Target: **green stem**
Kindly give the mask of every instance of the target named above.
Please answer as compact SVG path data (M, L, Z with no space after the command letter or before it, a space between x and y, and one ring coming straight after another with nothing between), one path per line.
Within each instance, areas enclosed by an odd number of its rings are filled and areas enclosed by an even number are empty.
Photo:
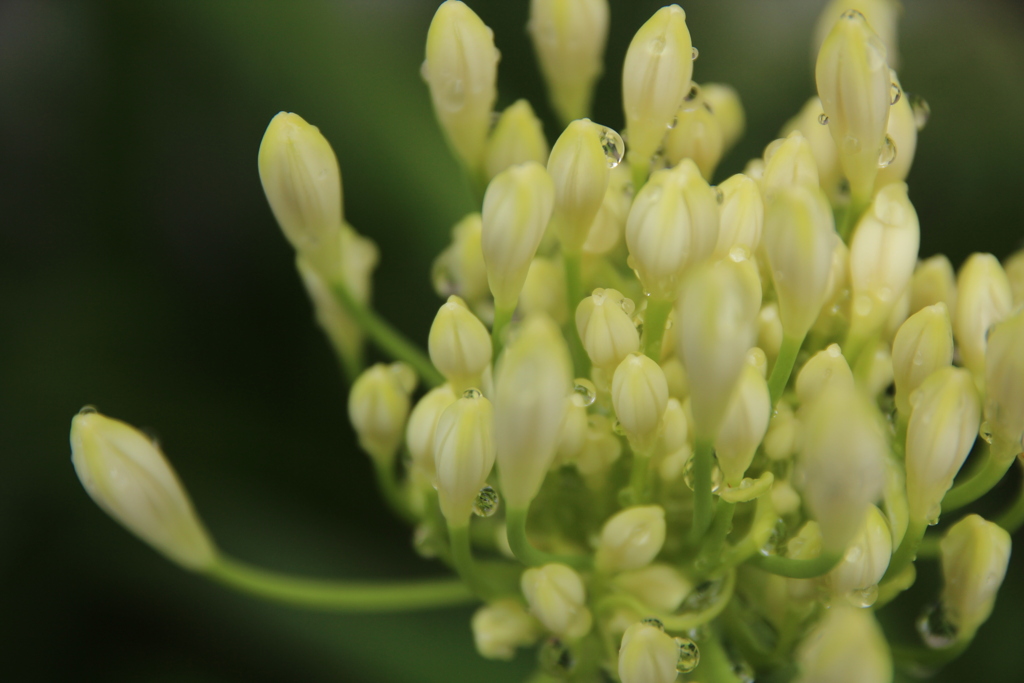
M902 661L933 667L945 665L957 658L964 652L971 643L971 639L967 638L960 641L947 648L941 649L934 649L921 646L901 646L897 645L892 647L892 653L895 658Z
M1024 525L1024 464L1018 460L1021 466L1022 474L1022 478L1017 495L1012 505L993 521L1012 535L1015 532Z
M648 476L651 457L647 454L634 451L633 461L630 480L630 488L633 505L641 505L647 502Z
M803 342L803 337L797 338L786 335L783 338L779 352L768 381L772 407L776 405L783 394L793 370L798 354Z
M914 561L928 526L924 521L911 519L899 547L893 555L885 574L882 582L896 578L906 567Z
M587 569L591 567L593 561L589 556L579 555L565 556L544 552L534 547L530 542L527 535L526 526L528 509L524 508L510 508L506 509L506 528L509 545L517 559L527 566L539 566L550 563L562 563L577 569Z
M1014 461L1014 458L998 460L992 457L991 449L986 449L982 460L972 471L965 480L958 483L947 492L942 502L942 513L946 513L968 505L985 495L1000 481Z
M914 564L909 564L897 575L893 576L891 580L879 586L878 595L875 602L871 607L876 611L890 602L914 584L917 574Z
M651 297L648 302L644 317L643 334L643 353L656 362L660 362L661 356L662 343L668 317L672 309L672 301Z
M424 381L431 386L438 386L444 383L444 378L436 369L426 355L386 321L369 308L355 299L344 285L335 283L333 292L340 303L375 344L395 359L403 361L412 366Z
M491 335L492 337L493 359L496 364L503 346L503 338L505 331L513 316L515 309L514 305L508 308L496 307L495 309Z
M699 667L700 673L700 680L710 683L743 683L735 672L733 663L721 642L716 634L709 632L707 636L698 641L701 655Z
M393 512L408 523L416 523L418 519L409 508L405 495L395 477L393 463L383 463L373 458L374 468L379 490Z
M583 283L581 271L581 255L577 253L571 254L566 251L563 255L569 315L570 320L566 327L566 332L577 377L589 377L591 363L574 322L576 307L584 297Z
M694 512L693 523L690 533L690 542L695 545L699 543L710 526L714 515L712 484L712 473L714 460L713 447L713 440L706 438L697 438L693 461L693 470Z
M731 527L737 504L725 501L720 501L717 507L714 520L707 537L703 542L701 550L695 565L702 573L707 574L714 570L724 557L721 551Z
M750 558L750 562L756 567L770 573L790 578L804 579L815 578L826 574L834 568L842 558L842 554L834 553L823 553L817 557L810 559L800 559L788 558L776 555L756 555Z
M843 222L838 227L837 231L840 237L845 243L849 244L852 233L859 219L870 203L870 197L866 200L862 199L852 198L843 219Z
M632 180L634 195L638 194L641 189L645 184L648 178L650 161L649 159L643 160L645 163L639 163L630 154L629 162L632 175Z
M482 579L472 556L472 548L469 527L468 523L461 526L448 525L449 536L452 552L452 558L454 567L462 579L474 594L484 599L494 597Z
M776 512L770 494L764 494L757 499L754 513L754 517L746 536L738 541L724 552L718 570L738 566L760 552L770 538L776 523Z
M468 588L459 580L447 579L380 583L324 580L296 577L255 567L225 556L219 556L215 564L205 572L208 577L232 588L265 599L294 606L330 611L357 613L389 612L436 608L471 603L474 599Z

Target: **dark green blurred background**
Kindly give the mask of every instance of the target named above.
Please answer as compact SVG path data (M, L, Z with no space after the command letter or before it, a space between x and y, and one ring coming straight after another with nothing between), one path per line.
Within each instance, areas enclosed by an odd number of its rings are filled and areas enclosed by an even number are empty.
M311 574L359 577L430 575L443 571L410 550L410 531L390 517L372 490L369 462L355 447L345 414L346 390L293 269L292 254L273 222L259 186L255 155L266 123L279 110L296 111L322 129L340 156L348 220L379 243L383 256L376 278L378 308L402 329L422 341L439 302L427 286L430 262L471 202L434 124L418 72L425 32L437 0L361 0L345 2L173 2L3 0L0 5L0 587L0 680L196 681L522 681L533 657L523 652L512 665L483 661L473 651L466 609L387 617L313 614L254 602L181 571L115 525L85 496L71 468L67 435L70 418L85 403L157 433L212 532L227 551L267 566ZM934 116L921 137L910 186L922 223L922 255L945 251L957 265L971 250L1008 254L1021 243L1024 190L1024 12L1012 1L904 0L901 82L930 101ZM748 135L721 168L731 174L759 151L812 91L809 37L821 1L809 0L690 1L685 7L699 57L694 78L735 83L748 107ZM964 659L942 673L945 681L1018 681L1024 666L1024 555L1016 553L994 615ZM475 0L471 4L494 30L500 50L501 106L524 95L550 120L525 28L527 0ZM595 119L619 128L619 65L631 35L659 3L613 2L613 26ZM885 610L894 632L902 634L936 583L932 571L924 571L920 587Z

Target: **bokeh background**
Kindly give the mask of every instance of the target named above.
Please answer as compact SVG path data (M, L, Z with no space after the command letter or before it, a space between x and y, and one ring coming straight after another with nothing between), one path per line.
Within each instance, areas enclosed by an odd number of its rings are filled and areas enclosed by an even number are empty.
M343 167L347 219L379 243L384 257L376 277L376 306L410 336L423 340L439 301L427 285L431 259L446 243L449 227L473 205L432 119L427 92L418 75L425 33L437 0L268 1L2 0L0 7L0 673L10 681L522 681L533 666L533 653L523 651L511 665L484 661L472 649L468 608L398 616L336 616L261 604L179 570L110 521L86 496L72 472L67 439L69 420L84 403L156 432L221 546L235 555L273 568L329 576L370 577L430 576L444 571L412 552L409 531L389 515L374 493L368 459L357 450L345 414L346 389L294 271L291 252L275 226L260 189L255 155L266 123L280 109L299 112L331 139ZM901 81L930 102L934 116L921 138L909 186L922 221L922 255L944 251L958 264L973 250L1008 255L1024 237L1024 10L1012 0L904 0ZM812 92L810 32L823 0L692 0L684 4L699 57L694 78L732 82L748 107L748 133L719 171L729 175L763 147ZM1017 552L993 616L965 657L939 675L942 681L1019 681L1024 662L1024 553ZM471 4L493 29L501 52L499 105L527 96L556 136L526 32L526 0L474 0ZM594 119L619 128L619 67L630 37L659 3L614 1L606 74L600 85ZM883 612L895 638L911 638L910 623L937 583L926 566L918 587Z

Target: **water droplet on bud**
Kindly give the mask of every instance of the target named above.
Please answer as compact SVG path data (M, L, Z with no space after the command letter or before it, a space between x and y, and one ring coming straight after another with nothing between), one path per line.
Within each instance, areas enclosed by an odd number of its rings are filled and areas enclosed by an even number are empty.
M829 121L829 117L823 112L818 115L817 121L821 125L828 125Z
M897 150L896 145L892 137L887 135L879 155L878 166L881 168L885 168L892 164L897 155Z
M89 404L84 406L79 410L78 414L81 415L95 414L99 412L97 408L93 405Z
M663 632L664 632L664 624L658 619L654 617L648 617L641 620L641 624L642 623L646 625L652 626Z
M473 504L473 513L480 517L491 517L497 512L500 501L498 492L492 487L488 485L482 488L478 493Z
M928 606L918 619L916 623L917 630L925 644L931 649L943 649L949 647L955 643L957 637L958 629L949 619L941 602L935 602Z
M902 97L902 90L896 82L891 82L891 105L896 105Z
M987 443L991 444L993 440L993 431L992 426L987 420L981 423L979 430L979 437Z
M697 60L699 56L699 52L698 48L694 46L691 50L691 59L693 60Z
M625 147L623 140L619 133L612 129L604 126L598 126L601 128L600 137L600 142L605 155L607 164L609 168L615 168L620 164L623 158Z
M867 587L852 590L846 596L848 601L855 606L861 608L867 608L872 606L878 598L878 585L872 585Z
M590 380L583 378L577 378L575 382L572 399L575 405L586 408L594 404L597 395L596 388Z
M479 390L474 388L470 388L463 392L462 397L468 399L480 399L483 395Z
M915 125L918 131L921 131L926 125L930 117L931 111L930 106L926 100L920 96L911 94L910 96L910 104L913 112Z
M698 646L694 641L687 638L677 637L674 639L677 644L679 649L679 655L676 667L677 672L685 674L691 672L698 666L700 659L700 654Z

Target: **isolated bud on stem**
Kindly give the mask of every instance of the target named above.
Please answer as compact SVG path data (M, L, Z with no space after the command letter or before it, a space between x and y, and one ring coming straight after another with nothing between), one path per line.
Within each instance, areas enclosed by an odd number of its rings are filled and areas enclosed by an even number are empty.
M983 388L987 339L990 328L1007 317L1013 309L1012 292L1008 279L999 262L993 255L976 253L970 256L960 269L957 280L957 300L953 320L953 331L963 365L971 371L979 385Z
M1005 577L1011 550L1011 538L1005 529L975 514L971 514L954 524L947 532L940 544L943 580L942 602L946 617L956 629L958 642L970 641L978 629L990 616L997 593Z
M386 467L393 463L401 443L410 406L409 398L416 385L416 376L412 368L403 363L384 364L380 362L364 371L354 382L349 395L348 414L361 446L379 466Z
M871 610L859 609L851 606L835 605L825 613L824 617L806 637L798 649L796 657L801 671L795 683L891 683L893 676L892 656L884 634Z
M436 483L441 511L451 526L460 527L467 525L471 516L475 499L485 484L495 459L495 446L493 430L493 410L490 402L479 391L469 390L441 414L436 427L433 447L436 467Z
M515 165L531 161L541 164L547 164L549 150L541 122L537 117L527 100L521 98L504 110L499 117L487 141L484 162L486 176L488 181L505 169Z
M764 222L764 204L758 184L752 179L742 174L735 174L718 185L718 189L724 198L720 208L719 232L714 257L721 258L728 256L733 249L741 249L748 255L754 254L760 243Z
M1024 308L1003 322L993 326L988 338L988 350L986 360L986 388L985 419L989 423L993 436L992 454L998 458L1009 458L1024 452Z
M901 415L909 417L911 410L910 396L933 372L952 363L954 350L952 330L948 311L944 303L940 302L921 309L905 321L894 338L892 350L896 407Z
M629 141L629 161L632 166L646 168L662 141L684 98L690 90L693 70L692 41L686 24L684 11L676 4L660 9L642 26L633 38L626 53L623 69L623 102Z
M715 451L725 482L731 486L739 486L767 430L772 408L767 383L759 370L749 363L744 366L715 440Z
M581 301L575 312L575 323L584 347L594 365L611 373L630 354L638 351L640 342L639 334L629 314L633 311L633 303L615 289L594 289L592 294Z
M442 413L457 400L457 396L449 384L445 384L428 391L412 409L407 423L405 439L413 465L432 480L436 475L436 467L434 459L434 439L437 425Z
M497 65L500 56L494 45L493 33L468 6L457 0L447 0L439 6L428 29L424 63L421 72L429 88L435 114L454 152L469 169L476 171L481 168L486 140L491 123L491 114L496 97Z
M911 280L911 297L909 313L912 314L926 307L943 301L952 317L956 309L957 291L956 277L951 263L945 255L940 254L928 258L918 263Z
M602 529L595 557L595 564L598 570L607 573L638 569L647 565L658 555L664 543L666 533L665 512L659 505L650 505L626 508L609 518Z
M677 679L677 664L679 660L679 645L674 638L656 626L642 622L630 625L623 634L618 657L618 674L622 683L671 683Z
M528 28L548 90L549 96L562 123L588 116L595 82L602 72L602 64L609 23L608 0L531 0Z
M428 348L431 361L453 386L456 392L478 385L483 371L491 364L492 348L490 334L485 326L467 307L463 300L453 295L440 308L429 331Z
M521 589L529 606L530 612L552 633L572 639L583 637L590 629L593 620L586 606L586 591L581 577L571 568L563 564L552 563L543 566L528 569L522 574Z
M209 568L215 561L216 550L178 477L157 445L141 432L125 423L105 416L90 408L85 408L72 419L70 437L73 465L86 492L105 512L138 537L175 562L187 569L199 571Z
M893 549L889 526L883 513L873 504L869 509L862 526L846 550L842 560L828 575L828 583L834 595L848 597L857 607L868 607L873 604L877 593L876 587L884 575L890 561Z
M479 608L472 617L471 624L475 645L479 654L485 658L508 661L514 658L516 648L529 646L536 642L540 634L538 625L533 617L527 612L518 599L510 598L502 598Z
M761 185L766 196L778 188L800 185L819 187L819 176L813 152L808 142L799 130L793 130L785 138L774 141L766 147L764 173L761 179Z
M838 344L833 344L814 355L804 364L796 378L795 387L797 398L802 405L813 402L821 393L828 389L837 387L851 392L855 386L852 372Z
M552 223L564 250L569 253L578 253L586 240L592 224L603 202L609 182L610 170L602 139L605 129L587 119L572 121L554 144L546 167L554 183L555 199Z
M618 366L613 375L611 395L616 415L634 447L642 453L648 455L659 430L669 397L667 380L660 366L647 356L632 352Z
M496 176L487 187L483 202L482 225L482 248L489 286L494 296L496 308L500 310L514 309L532 260L542 239L552 213L554 202L554 187L551 179L544 167L534 162L528 162L507 169Z

